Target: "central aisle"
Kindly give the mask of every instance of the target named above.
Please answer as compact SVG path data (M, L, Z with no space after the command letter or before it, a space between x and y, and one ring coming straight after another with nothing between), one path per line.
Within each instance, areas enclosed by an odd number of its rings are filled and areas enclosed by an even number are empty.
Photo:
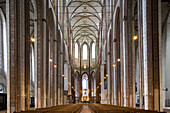
M91 113L90 108L89 110L88 105L84 104L86 105L83 105L83 109L82 109L81 113Z

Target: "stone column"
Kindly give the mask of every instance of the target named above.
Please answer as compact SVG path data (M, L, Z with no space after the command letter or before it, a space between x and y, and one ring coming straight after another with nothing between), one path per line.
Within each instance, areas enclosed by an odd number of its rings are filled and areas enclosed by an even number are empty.
M61 105L65 104L64 103L64 77L62 77L63 74L64 76L64 54L63 56L64 51L64 47L63 43L64 45L63 39L62 37L61 46L61 55L60 53L61 57L60 65L61 67L61 75L60 74L61 80Z
M94 97L93 99L94 95L94 77L92 73L91 77L92 76L90 81L91 83L91 97L92 97L91 101L94 101ZM92 92L93 92L93 93L92 94Z
M17 60L18 58L17 62L18 64L17 71L18 69L17 80L17 88L16 86L17 92L17 111L24 110L25 110L25 59L26 61L25 56L25 40L26 42L24 35L25 37L25 12L26 14L25 10L25 6L24 1L17 1L16 4L17 2L17 7L19 8L17 13L20 13L17 16L17 27L18 25L17 31L18 29L17 34L17 39L18 37L17 43L18 41L17 47L18 45L17 50L17 55L18 53ZM29 69L29 66L28 67Z
M50 97L48 104L49 102L49 106L53 106L55 100L54 99L54 36L53 32L55 31L51 30L49 31L50 33L50 59L52 59L52 63L51 61L49 65L50 66L49 71L49 76L50 74L49 79L49 91L50 95L49 93Z
M42 29L42 17L41 10L42 2L39 0L37 2L37 36L35 36L36 40L35 47L35 60L36 58L35 63L35 108L41 108L42 106L41 107L42 101L42 91L43 87L42 83L43 73L42 74L43 66L43 44Z
M26 66L25 72L26 76L25 75L26 79L26 85L25 83L26 87L25 92L26 92L25 97L26 95L26 105L25 109L28 110L30 109L30 81L31 75L30 71L31 73L30 68L31 64L30 60L31 61L30 55L31 57L30 53L31 55L31 47L30 38L26 37L25 39L26 45L25 43L26 49L26 54L25 52L26 62L25 60ZM26 30L25 35L28 36L30 35L30 9L29 9L30 7L29 0L25 0L25 4L24 2L25 6L25 28Z
M60 56L60 53L61 53L61 34L59 35L59 33L58 34L59 37L58 37L58 44L57 44L57 48L59 49L57 51L58 53L57 54L59 55L57 56L57 60L59 60L57 61L57 67L58 67L58 75L57 75L58 76L58 105L61 105L61 97L60 97L61 96L61 56ZM58 31L59 32L59 31Z
M59 37L58 36L58 0L55 0L55 9L56 19L55 34L55 38L56 40L55 45L54 49L55 47L55 57L56 63L55 61L56 67L54 75L55 73L55 102L56 100L55 104L58 105L58 66L59 68L58 61L58 38L61 38Z
M160 91L159 74L159 43L158 26L159 28L158 19L158 0L151 1L145 0L143 2L143 48L144 66L144 91L145 105L145 109L158 110L159 112L160 108L160 96L159 89Z
M7 23L7 37L9 40L9 51L8 51L10 55L9 57L8 55L9 62L8 66L10 67L9 71L7 75L7 105L7 113L13 113L16 109L16 98L17 96L15 87L16 81L16 77L15 77L17 73L16 68L16 63L17 65L16 58L17 54L16 49L17 51L16 47L17 49L16 42L17 42L16 39L16 0L6 0L6 7Z
M68 73L68 95L72 95L71 89L71 85L70 86L69 84L71 84L71 69L71 65L68 66L68 70L69 72Z
M0 23L0 74L4 75L4 48L3 50L4 46L7 46L5 45L4 45L3 41L4 43L3 32L3 28L4 30L3 25L3 20L1 20Z
M128 19L127 17L128 21L127 19L128 24L127 27L128 28L127 31L128 29L127 33L128 31L127 37L129 37L128 40L128 80L127 78L128 82L127 80L128 85L126 86L127 88L127 106L129 107L133 107L133 102L136 102L134 101L132 100L135 99L136 96L135 93L132 92L135 92L135 83L136 79L134 79L135 73L134 74L135 70L134 72L135 66L134 67L135 61L135 53L134 55L135 47L135 39L134 41L133 37L135 34L133 33L134 29L134 20L133 22L134 14L134 8L133 4L135 4L131 1L128 1L128 8L127 6L128 12Z
M29 102L30 101L25 102L26 98L28 101L29 97L29 90L27 90L29 87L29 45L30 47L29 40L29 36L27 36L29 33L29 26L28 19L25 20L25 16L29 18L29 11L28 9L27 11L25 6L28 1L23 1L7 0L6 2L7 26L7 39L9 39L9 51L8 51L10 56L8 56L9 62L8 67L10 67L9 71L7 75L7 105L8 109L7 112L10 113L16 111L26 110L25 109L27 104L28 106ZM26 62L28 63L28 67L27 68L25 64ZM17 10L18 12L16 13L15 11ZM17 24L19 26L16 26L16 22ZM27 95L27 99L26 97Z
M60 95L61 97L61 76L60 67L60 63L58 63L58 76L57 74L58 78L58 105L61 105L61 100L60 102L61 98ZM58 58L58 62L60 62L60 57L59 55ZM60 53L58 54L60 55ZM58 49L58 51L59 51L59 50Z
M111 62L110 57L110 37L111 39L110 34L111 33L110 31L107 35L107 56L106 54L107 58L107 76L108 74L107 79L107 104L111 104L111 97L110 99L111 95L111 88L110 83L111 79L110 81L111 77L110 68L111 63L109 62Z
M138 41L137 40L133 40L133 36L137 35L135 33L135 22L133 18L134 16L134 1L132 1L131 4L131 14L130 12L131 15L131 19L130 17L131 21L131 24L129 25L133 26L131 28L131 32L132 46L132 77L131 75L132 83L132 91L130 97L130 107L136 108L136 67L135 69L136 65L136 57L137 53L136 55L137 52L135 51L136 49L136 43L138 43Z
M160 31L161 26L160 28L159 14L160 15L158 8L158 1L160 4L159 0L153 0L151 6L152 4L152 40L153 62L153 91L154 89L153 94L153 110L161 111L160 110L160 92L163 92L161 91L160 90L160 78L161 74L160 72L160 68L162 64L160 61L159 57L160 53L159 55L160 49L159 42L160 34L158 33L162 33Z
M65 76L64 83L64 92L66 92L68 92L68 83L69 70L69 66L67 62L65 62L64 65L64 78ZM64 94L64 104L66 104L67 99L67 95L68 93L65 95L65 93Z
M118 100L117 96L118 98L118 91L117 87L118 83L117 85L118 81L117 75L118 77L117 73L117 69L118 67L116 61L117 63L117 54L116 50L117 48L116 47L117 45L115 40L113 43L113 78L112 76L113 80L113 85L112 83L113 87L113 93L114 105L117 105L118 104L117 100Z
M57 87L57 82L58 84L57 78L58 80L57 71L57 66L58 68L57 63L57 36L55 32L54 47L54 95L53 93L54 97L54 103L53 103L55 107L57 104L57 93L58 95L57 90L58 90ZM55 30L56 33L58 31Z
M159 31L158 29L159 39L159 65L160 63L159 68L159 80L160 86L159 84L160 90L159 88L160 98L160 104L159 102L160 107L160 111L163 112L163 91L162 93L163 89L163 85L162 81L163 77L162 68L163 68L161 64L162 64L162 58L163 60L162 54L163 56L162 52L163 54L162 49L162 33L161 35L162 31L162 24L161 17L162 17L161 13L162 15L161 10L161 0L158 0L158 20L159 26L158 24L159 28L158 27Z
M100 74L101 78L100 76L102 84L101 85L101 104L107 104L107 101L105 96L106 94L106 92L104 88L104 66L106 65L102 64L101 66L100 64ZM98 83L97 86L99 85ZM100 82L99 81L99 83L100 83Z
M100 82L100 73L99 75L100 71L99 71L101 69L98 69L98 70L96 73L96 84L93 86L95 86L96 98L96 102L97 102L101 101L99 99L99 89L101 88L97 89L97 87Z
M142 31L143 33L142 29L143 31L142 25L143 27L142 20L142 0L139 0L138 3L138 48L139 54L138 52L139 56L139 70L140 84L140 92L139 90L140 96L140 109L143 109L143 66L142 62L143 56L143 46L142 48L143 42L142 44L143 40L142 42L143 37L142 34L143 36Z
M124 72L121 74L122 78L121 79L122 84L121 87L122 88L121 91L122 96L121 99L122 97L121 102L122 102L121 105L125 107L127 106L127 102L128 100L127 95L128 87L125 86L128 86L128 81L127 83L128 79L128 40L127 36L128 38L127 34L128 36L127 30L127 26L128 28L127 23L128 25L127 20L127 9L128 11L127 7L128 9L127 4L128 4L127 0L123 0L123 19L122 17L123 21L123 30L122 28L123 32L123 41L122 39L123 43L122 41L123 45L123 56L122 56L123 58L121 62L123 64L123 68L124 69L120 70Z
M107 53L107 62L108 60L107 65L107 75L108 73L107 82L107 104L111 104L111 101L110 103L111 99L110 96L111 98L111 93L110 80L111 79L110 68L111 63L110 62L110 53L111 52Z
M47 4L46 6L46 1L44 1L43 15L42 20L42 25L43 35L42 33L43 37L43 71L42 69L43 73L43 77L42 80L43 84L42 88L43 86L42 93L42 107L46 107L47 105L47 84L48 82L47 83L48 77L48 68L49 64L48 66L49 60L49 51L48 53L49 47L49 39L48 34L49 32L47 30L47 21L46 17L49 16L45 13L47 13L46 10Z

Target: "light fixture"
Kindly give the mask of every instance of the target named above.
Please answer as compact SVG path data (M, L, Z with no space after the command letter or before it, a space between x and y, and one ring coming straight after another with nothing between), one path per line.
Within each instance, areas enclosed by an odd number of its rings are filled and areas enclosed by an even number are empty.
M50 59L50 63L51 62L54 60Z
M120 62L120 58L116 60L118 61L119 62Z
M106 79L106 77L103 78Z
M63 78L66 79L66 77Z
M64 75L61 76L64 77Z
M106 77L108 77L108 74L106 74Z
M86 65L84 65L84 69L86 69Z
M113 67L117 66L115 65L117 64L113 64Z
M35 38L33 37L31 37L31 42L35 42Z
M54 65L54 68L58 67L56 66L58 65Z
M138 36L136 35L132 37L134 38L132 39L137 40L138 38Z

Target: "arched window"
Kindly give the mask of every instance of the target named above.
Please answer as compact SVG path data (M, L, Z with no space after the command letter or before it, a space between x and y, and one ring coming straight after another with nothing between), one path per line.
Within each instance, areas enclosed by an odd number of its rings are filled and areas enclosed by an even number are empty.
M87 74L83 74L82 79L82 84L83 96L88 96L88 75Z
M75 43L75 58L79 59L78 58L78 45L79 44Z
M87 60L87 45L85 43L83 46L83 60Z
M92 46L92 57L94 60L95 56L95 43L93 43Z

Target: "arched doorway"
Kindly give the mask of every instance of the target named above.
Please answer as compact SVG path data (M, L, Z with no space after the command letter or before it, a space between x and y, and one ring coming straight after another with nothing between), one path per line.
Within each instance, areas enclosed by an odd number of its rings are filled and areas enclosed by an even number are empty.
M82 102L85 102L89 101L89 97L88 92L89 94L89 90L88 83L89 85L88 80L88 74L86 73L85 72L82 76Z

